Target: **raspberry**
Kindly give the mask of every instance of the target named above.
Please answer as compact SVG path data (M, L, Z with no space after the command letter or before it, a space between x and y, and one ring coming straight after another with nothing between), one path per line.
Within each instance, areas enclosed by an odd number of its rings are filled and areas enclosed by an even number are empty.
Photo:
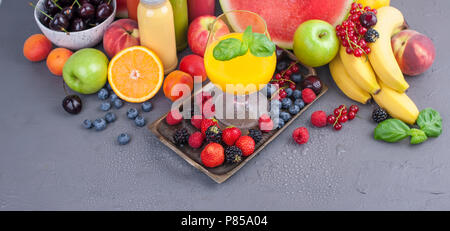
M323 111L315 111L311 116L311 123L316 127L325 127L327 123L327 116L325 112Z
M269 115L265 114L263 114L259 119L259 129L263 132L269 132L274 129L274 124Z
M302 90L302 97L304 102L308 104L312 102L316 99L316 95L313 90L309 88L304 88L306 89Z
M178 110L171 110L166 117L166 120L167 124L172 125L180 124L183 119L182 115L181 114Z
M189 138L188 142L190 147L195 148L193 149L200 148L202 146L204 139L204 135L200 132L194 132Z
M309 138L309 134L307 128L303 127L300 127L294 130L292 135L294 140L299 144L304 144L308 142Z

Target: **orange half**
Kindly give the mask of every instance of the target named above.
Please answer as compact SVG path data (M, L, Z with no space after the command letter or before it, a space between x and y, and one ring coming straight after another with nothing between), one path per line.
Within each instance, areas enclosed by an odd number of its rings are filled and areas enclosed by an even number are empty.
M108 81L116 95L127 102L138 103L143 102L150 99L158 92L162 85L164 77L164 71L162 63L158 56L154 52L143 46L134 46L125 49L120 52L110 61L108 69Z

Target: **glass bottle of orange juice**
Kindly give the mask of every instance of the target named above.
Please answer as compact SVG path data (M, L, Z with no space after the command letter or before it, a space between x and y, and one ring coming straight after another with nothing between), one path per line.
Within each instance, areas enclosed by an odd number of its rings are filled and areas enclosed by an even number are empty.
M176 44L176 37L175 32L173 11L169 0L140 0L137 13L141 45L153 50L158 55L162 62L164 67L164 71L166 74L176 68L178 62Z

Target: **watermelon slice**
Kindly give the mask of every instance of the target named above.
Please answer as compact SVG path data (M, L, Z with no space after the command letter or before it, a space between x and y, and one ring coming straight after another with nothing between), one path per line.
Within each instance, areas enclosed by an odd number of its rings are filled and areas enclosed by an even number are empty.
M289 49L293 49L293 40L294 34L298 26L305 21L312 19L318 19L326 21L335 26L341 23L346 17L351 7L352 0L220 0L221 7L224 12L235 10L246 10L254 12L263 17L266 21L269 33L272 39L278 46ZM234 17L228 19L234 28L245 29L245 25L249 24L248 19L244 17Z

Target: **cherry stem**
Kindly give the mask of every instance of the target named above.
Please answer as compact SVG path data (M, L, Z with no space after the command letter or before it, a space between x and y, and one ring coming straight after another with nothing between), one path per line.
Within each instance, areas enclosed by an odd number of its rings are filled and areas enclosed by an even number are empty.
M68 94L65 84L64 79L62 82L64 91L66 95L67 97L68 95Z
M349 42L349 45L352 44L356 47L362 50L362 51L366 56L366 58L368 54L363 50L365 49L363 49L357 44L350 40L348 34L347 30L345 30L346 34L347 41ZM354 50L352 46L349 47L354 51L355 49Z
M50 0L56 5L54 6L58 7L61 11L62 9L63 8L56 3L58 0L54 1L56 0Z
M40 11L41 13L52 20L53 20L53 17L52 17L47 14L42 10L35 5L31 2L29 2L29 5Z
M81 4L77 1L79 0L75 0L73 4L72 5L73 7L74 3L77 3L78 6L81 7Z

